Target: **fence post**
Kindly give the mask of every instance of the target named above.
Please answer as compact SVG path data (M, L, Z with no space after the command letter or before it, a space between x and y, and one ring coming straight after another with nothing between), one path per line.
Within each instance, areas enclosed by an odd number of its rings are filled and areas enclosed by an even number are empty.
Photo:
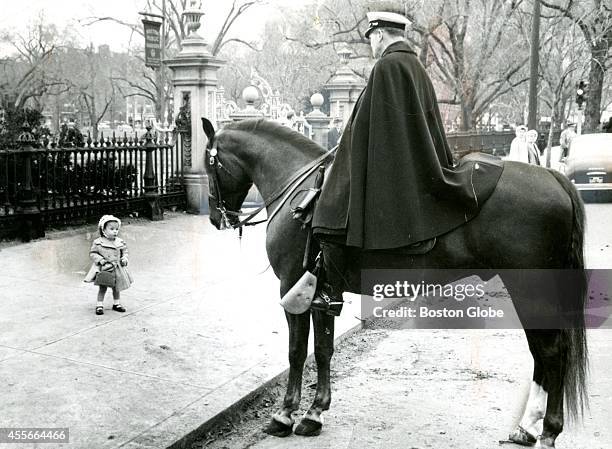
M144 136L146 156L145 164L144 183L145 197L148 204L147 212L148 218L154 221L163 220L163 211L160 205L159 198L159 192L156 173L153 161L154 156L153 152L156 151L157 147L153 140L153 135L151 132L152 127L149 123L146 127L147 131Z
M22 223L20 232L22 240L26 242L36 238L45 237L45 232L41 212L38 206L36 195L32 187L32 154L34 150L35 139L30 131L31 129L29 124L26 119L22 127L22 133L18 136L17 141L20 148L20 154L22 163L23 175L22 179L23 183L17 209Z

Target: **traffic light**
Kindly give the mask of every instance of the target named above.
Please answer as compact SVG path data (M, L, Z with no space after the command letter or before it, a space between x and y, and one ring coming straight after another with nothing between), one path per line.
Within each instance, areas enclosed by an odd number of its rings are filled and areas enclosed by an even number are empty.
M581 80L578 84L577 82L576 93L576 102L578 106L579 109L581 109L583 104L586 99L586 97L587 83Z

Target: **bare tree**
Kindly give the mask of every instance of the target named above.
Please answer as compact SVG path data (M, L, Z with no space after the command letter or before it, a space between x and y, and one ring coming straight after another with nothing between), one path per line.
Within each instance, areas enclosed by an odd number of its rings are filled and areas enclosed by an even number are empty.
M610 62L612 43L612 7L608 0L538 0L557 17L563 17L573 22L582 32L584 38L589 47L590 54L588 79L589 83L588 97L585 110L585 130L597 130L600 121L603 81Z
M93 139L98 139L98 125L116 99L117 87L111 74L111 67L110 54L106 55L98 52L91 45L83 49L72 49L65 54L64 63L70 78L66 80L70 87L70 92L74 97L74 102L80 105L86 113L92 128Z
M226 91L226 97L238 103L241 99L242 89L247 86L250 80L250 74L251 68L256 70L258 74L268 81L272 89L280 93L285 102L289 103L294 110L303 110L313 92L322 90L323 86L335 71L338 61L338 57L330 46L314 51L302 45L298 42L288 41L285 36L292 24L281 20L270 22L266 25L261 39L266 43L261 50L244 49L239 55L235 47L226 46L228 65L220 70L220 80Z
M159 120L163 121L168 101L171 96L170 74L166 71L162 74L161 70L167 70L163 66L156 71L145 68L143 63L140 75L135 78L117 77L122 85L122 92L129 96L139 96L150 99L155 104L156 114ZM166 0L164 9L161 0L147 0L146 7L147 11L164 16L162 31L165 45L165 52L167 56L180 51L187 32L186 24L182 14L187 8L195 6L198 2L191 0ZM237 19L255 6L265 4L267 0L232 0L228 7L222 24L210 48L212 54L217 55L225 45L231 42L242 44L254 49L254 44L238 38L230 38L229 34ZM140 23L123 21L111 16L91 17L82 21L86 25L108 21L120 24L130 29L144 40L144 32Z
M369 42L363 34L366 27L366 10L374 8L402 13L413 22L406 37L419 52L419 57L434 79L442 82L444 87L439 102L461 106L461 129L470 129L497 99L526 82L528 78L523 69L528 56L520 56L529 44L527 38L516 39L521 0L501 0L493 2L485 0L431 0L427 2L412 0L391 0L373 3L366 0L329 0L319 3L316 18L322 30L315 30L287 36L289 40L298 41L308 48L316 50L342 42L350 43L356 54L355 59L370 58ZM303 14L305 23L311 19L312 15Z
M543 84L539 97L550 111L550 126L547 143L546 166L550 167L550 161L553 132L561 127L562 122L566 119L566 107L568 103L572 105L572 96L573 90L571 81L576 73L580 73L582 69L581 64L579 64L580 56L584 51L583 41L570 30L565 22L558 20L549 22L549 26L544 30L544 34L554 38L546 40L540 51L542 56L540 60L540 72L542 76Z
M15 108L22 109L31 98L36 103L46 93L50 92L53 88L62 86L62 82L47 67L58 47L59 34L56 26L46 23L45 18L41 15L30 25L25 33L11 33L5 32L0 35L0 41L10 44L16 52L16 57L3 59L2 69L5 75L1 83L0 88L13 94Z
M461 105L461 130L467 130L473 128L476 122L500 96L510 92L529 79L523 68L528 60L528 52L519 51L527 48L527 40L518 34L516 23L520 23L519 17L520 11L516 2L510 1L495 1L446 0L442 3L444 14L442 21L443 26L430 35L430 53L437 76L449 87L454 94L454 98L441 98L439 102Z

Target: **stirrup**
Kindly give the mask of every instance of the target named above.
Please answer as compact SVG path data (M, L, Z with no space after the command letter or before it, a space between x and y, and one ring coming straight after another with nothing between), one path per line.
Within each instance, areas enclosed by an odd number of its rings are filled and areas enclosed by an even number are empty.
M338 300L323 290L321 290L314 299L311 304L311 310L316 310L324 312L329 315L334 316L339 316L342 309L344 303L343 299Z

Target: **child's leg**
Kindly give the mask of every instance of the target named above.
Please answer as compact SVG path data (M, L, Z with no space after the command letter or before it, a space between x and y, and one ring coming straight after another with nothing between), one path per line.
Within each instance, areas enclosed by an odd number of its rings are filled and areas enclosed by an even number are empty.
M121 305L120 300L120 293L117 289L113 288L112 293L113 291L113 298L114 302L113 306L113 310L121 312L125 312L127 310Z
M99 286L99 290L97 298L96 311L96 315L100 315L104 313L103 308L103 304L105 293L106 295L107 287L105 286Z
M102 306L107 289L107 287L105 286L99 286L99 290L97 298L97 304L98 306Z

